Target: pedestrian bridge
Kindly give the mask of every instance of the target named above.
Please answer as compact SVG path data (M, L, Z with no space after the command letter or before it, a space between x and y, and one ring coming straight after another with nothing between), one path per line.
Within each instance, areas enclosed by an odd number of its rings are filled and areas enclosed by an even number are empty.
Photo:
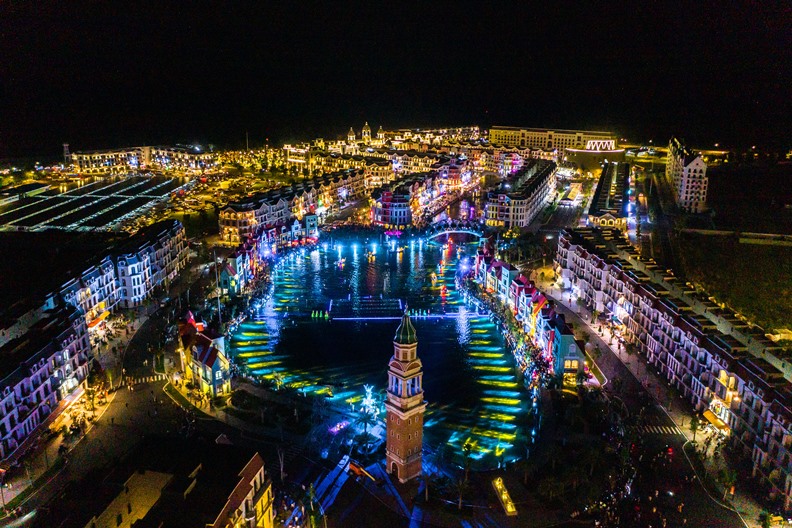
M463 220L449 220L435 223L434 223L421 230L422 235L430 239L443 235L449 234L462 233L482 237L485 232L485 227L480 222Z

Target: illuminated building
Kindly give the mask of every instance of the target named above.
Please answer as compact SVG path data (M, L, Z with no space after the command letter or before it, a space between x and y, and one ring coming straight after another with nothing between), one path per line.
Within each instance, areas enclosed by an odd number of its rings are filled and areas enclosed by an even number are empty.
M485 221L488 226L507 227L527 227L551 199L555 184L555 177L556 163L544 160L533 160L511 175L494 190L488 192L485 208Z
M706 175L707 165L700 155L689 150L676 138L672 138L669 143L666 170L666 178L672 184L677 205L683 211L689 213L702 213L706 208L708 180Z
M180 346L180 359L186 380L192 382L193 386L202 394L214 397L231 393L230 380L230 363L225 354L224 336L211 336L206 329L200 330L191 313L188 312L187 320L179 325Z
M17 461L32 445L27 439L35 437L34 432L39 431L53 423L64 410L81 396L89 370L90 346L85 319L79 310L68 304L62 304L57 308L48 311L22 335L5 343L0 349L3 365L0 374L0 458L7 465Z
M583 148L596 147L600 148L614 145L617 138L615 133L603 131L528 128L497 126L490 128L488 141L492 144L537 148L562 151L567 148Z
M588 208L588 221L590 225L602 227L613 227L623 230L627 229L627 220L630 205L629 194L630 188L628 183L629 173L629 164L613 162L604 165L598 184Z
M421 360L417 356L417 335L408 315L405 313L394 337L394 353L389 363L386 408L386 470L404 483L422 474L423 417L426 406L423 396Z
M315 215L320 222L329 214L339 211L341 207L351 202L360 200L366 196L366 181L367 173L362 169L355 169L326 174L287 186L275 189L235 202L229 203L219 214L220 235L223 242L232 245L237 245L246 240L272 228L286 225L294 220L303 221L305 217Z
M433 171L425 173L411 174L395 182L381 187L372 191L370 217L373 224L387 228L402 229L423 220L424 215L431 211L449 191L454 190L449 186L448 171L447 169L440 171ZM456 185L460 184L458 179Z
M99 264L91 266L78 277L73 278L61 286L57 293L50 294L53 297L57 295L65 302L79 308L84 314L89 329L95 328L115 307L119 297L115 266L110 257L104 257ZM56 303L55 298L48 301L53 307Z
M776 348L739 319L680 281L671 272L659 270L656 264L643 261L625 244L619 230L578 229L563 233L559 240L556 263L565 287L571 287L574 294L612 321L615 333L627 341L634 343L652 366L715 428L727 437L735 452L752 461L754 474L769 486L771 497L783 498L786 510L792 506L792 384L785 374L784 359L776 355Z
M143 146L128 148L73 152L70 156L77 172L87 173L121 172L130 170L151 169L204 170L211 168L215 165L215 155L210 152L204 152L198 147L178 147Z
M184 228L180 222L173 220L155 223L142 230L131 238L129 242L114 250L119 301L126 308L137 307L150 296L153 288L159 285L168 286L170 282L176 278L178 272L186 268L188 257L188 250Z

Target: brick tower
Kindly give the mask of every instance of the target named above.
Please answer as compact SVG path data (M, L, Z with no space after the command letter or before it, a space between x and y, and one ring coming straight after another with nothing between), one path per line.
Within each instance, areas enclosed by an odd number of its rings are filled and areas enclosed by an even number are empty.
M421 360L417 356L417 335L409 317L405 312L394 338L394 353L389 363L386 409L387 415L386 469L389 474L393 474L403 483L422 474L422 459L423 417L426 406L423 396Z

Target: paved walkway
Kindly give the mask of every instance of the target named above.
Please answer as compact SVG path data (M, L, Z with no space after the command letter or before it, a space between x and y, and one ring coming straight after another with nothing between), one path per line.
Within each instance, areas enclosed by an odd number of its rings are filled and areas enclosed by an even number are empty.
M647 432L663 434L681 433L689 442L693 442L693 434L689 426L694 413L685 400L676 402L669 400L669 387L664 379L658 376L646 363L642 356L628 354L624 347L618 344L617 337L610 332L606 325L591 325L590 314L584 309L571 303L568 293L563 292L548 281L537 282L545 295L561 306L563 311L574 319L570 322L578 325L583 324L594 341L598 341L601 347L608 350L640 381L644 388L655 400L677 427L668 427L659 431L652 430ZM751 528L760 528L758 517L763 509L743 490L739 490L739 482L731 506L723 505L737 512L745 524ZM708 456L704 463L708 472L714 476L726 467L723 457ZM714 434L699 429L696 435L696 441L700 444L709 436ZM723 496L714 496L705 488L706 492L715 503L722 505ZM552 270L544 270L547 277L552 275ZM657 428L661 426L642 426L646 428Z

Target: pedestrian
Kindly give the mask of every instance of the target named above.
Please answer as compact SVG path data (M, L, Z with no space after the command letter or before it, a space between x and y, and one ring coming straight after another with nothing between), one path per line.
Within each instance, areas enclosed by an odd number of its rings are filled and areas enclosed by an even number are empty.
M114 425L114 417L111 417L111 425Z

